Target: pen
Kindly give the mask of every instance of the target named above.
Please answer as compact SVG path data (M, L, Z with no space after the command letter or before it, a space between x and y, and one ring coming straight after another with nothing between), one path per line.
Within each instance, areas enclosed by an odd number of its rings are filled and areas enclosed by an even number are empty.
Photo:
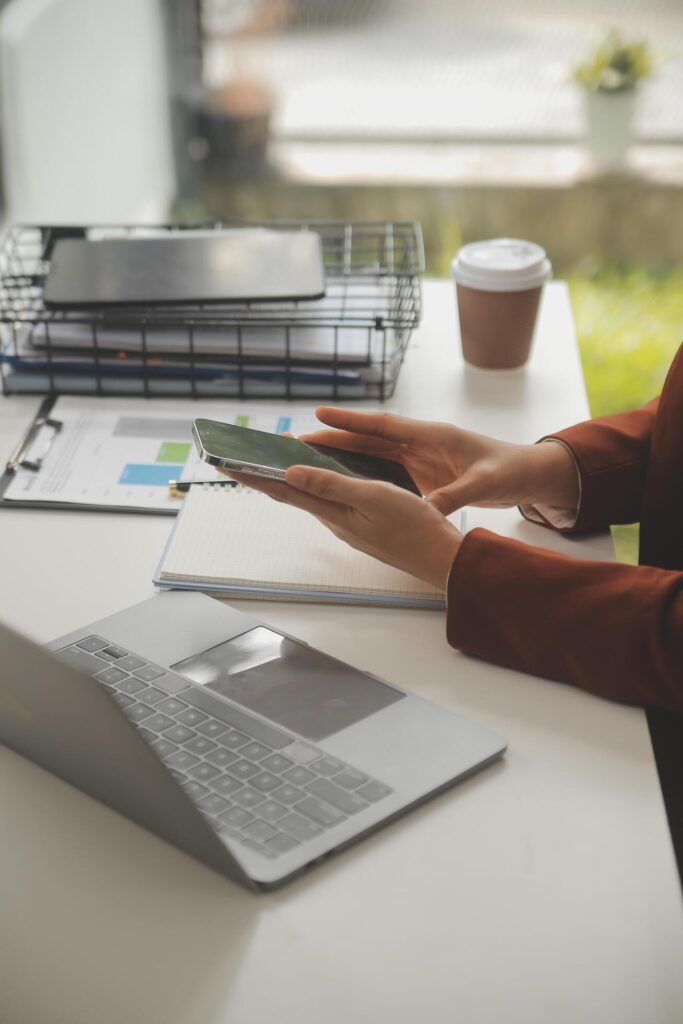
M237 481L231 480L192 481L180 481L172 480L168 482L169 496L176 497L182 497L194 486L202 486L235 487L239 486Z

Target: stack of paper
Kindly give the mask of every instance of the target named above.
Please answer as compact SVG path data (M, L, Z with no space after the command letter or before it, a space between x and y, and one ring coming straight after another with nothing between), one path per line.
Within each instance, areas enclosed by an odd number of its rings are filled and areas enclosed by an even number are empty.
M330 326L333 308L338 307L339 297L328 296L306 303L306 316L314 322L287 325L274 320L287 312L270 303L262 318L246 324L208 322L192 326L124 326L67 317L2 328L0 351L8 390L83 393L225 396L286 396L290 397L373 398L392 391L400 366L400 352L394 341L382 329L350 322L348 326Z

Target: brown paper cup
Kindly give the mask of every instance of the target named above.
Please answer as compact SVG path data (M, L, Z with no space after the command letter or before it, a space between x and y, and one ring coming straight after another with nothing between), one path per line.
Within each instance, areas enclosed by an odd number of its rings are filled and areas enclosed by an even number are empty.
M456 287L462 349L465 362L483 369L511 369L523 366L529 358L543 285L521 291L494 291L475 289L457 283Z

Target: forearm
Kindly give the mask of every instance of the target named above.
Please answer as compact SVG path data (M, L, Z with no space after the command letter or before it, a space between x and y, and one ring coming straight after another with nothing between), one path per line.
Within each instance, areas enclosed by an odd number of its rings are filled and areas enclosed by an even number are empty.
M654 704L683 711L683 573L575 559L499 537L484 530L472 530L462 542L449 575L447 631L449 643L462 651L518 670L570 683L607 698L635 704Z

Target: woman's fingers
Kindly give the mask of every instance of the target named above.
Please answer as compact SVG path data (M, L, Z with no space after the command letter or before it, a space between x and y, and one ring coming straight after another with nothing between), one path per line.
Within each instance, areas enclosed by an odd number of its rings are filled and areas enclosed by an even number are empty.
M363 480L332 471L299 465L287 469L283 480L251 474L221 470L225 474L243 485L313 514L317 517L339 525L343 524L350 509L362 512L372 500L373 488L391 486L372 481Z
M286 470L285 480L296 495L305 497L306 501L314 501L319 509L321 501L327 505L334 505L344 508L352 507L360 510L366 504L368 487L377 486L371 482L357 479L332 471L302 466L293 466ZM301 506L313 511L309 505Z
M351 451L358 451L371 454L387 455L391 453L399 453L403 447L397 443L369 436L354 434L350 432L341 430L321 430L314 432L300 435L299 440L308 443L325 445Z
M329 426L352 433L368 435L385 440L407 444L414 440L425 425L411 419L386 412L364 412L334 407L321 406L316 409L316 415L319 420Z
M272 498L309 512L319 518L341 526L348 514L350 504L356 507L364 501L357 488L367 486L364 481L358 481L332 471L313 469L306 467L295 467L288 470L284 481L245 473L232 473L227 474L242 484L267 495ZM297 478L296 470L302 471Z

